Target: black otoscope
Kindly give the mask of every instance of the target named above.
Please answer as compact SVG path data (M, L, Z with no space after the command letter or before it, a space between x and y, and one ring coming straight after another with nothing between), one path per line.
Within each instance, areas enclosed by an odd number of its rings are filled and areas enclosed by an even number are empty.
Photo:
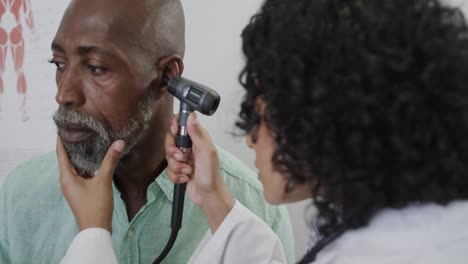
M220 102L220 97L217 92L205 86L179 76L171 78L164 76L163 81L168 87L169 92L180 101L180 107L178 123L179 127L179 131L176 140L176 145L185 153L191 152L192 142L187 132L187 121L191 112L198 111L202 114L212 116L216 111ZM175 242L182 222L186 183L174 185L172 212L171 225L171 234L168 242L165 248L152 264L159 264L167 256Z

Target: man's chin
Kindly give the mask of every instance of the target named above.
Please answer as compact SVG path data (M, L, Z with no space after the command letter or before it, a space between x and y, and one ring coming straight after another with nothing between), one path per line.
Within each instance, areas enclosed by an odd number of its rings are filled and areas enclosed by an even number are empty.
M85 157L84 159L80 157L73 157L72 159L71 157L71 162L75 169L79 175L86 178L87 177L93 176L98 169L99 169L99 165L93 162L88 160Z
M79 174L83 176L88 175L94 175L94 172L99 169L101 163L105 155L107 148L106 146L99 146L99 144L81 143L68 143L64 142L65 149L66 149L69 157L72 164Z

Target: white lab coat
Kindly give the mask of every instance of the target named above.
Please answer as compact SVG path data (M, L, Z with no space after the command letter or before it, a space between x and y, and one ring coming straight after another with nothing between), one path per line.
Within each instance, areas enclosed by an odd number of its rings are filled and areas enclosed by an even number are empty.
M384 210L376 215L367 226L356 230L348 231L319 253L314 264L468 264L468 201L457 201L445 206L433 204L415 204L402 209L390 209Z
M237 200L233 208L219 227L213 236L209 230L191 257L188 263L195 264L226 263L224 264L252 263L279 264L286 263L283 247L279 239L269 226L245 207ZM61 264L79 264L83 263L110 264L117 264L117 259L112 247L111 237L108 231L100 228L91 228L82 231L76 236L69 247L65 256L62 260Z

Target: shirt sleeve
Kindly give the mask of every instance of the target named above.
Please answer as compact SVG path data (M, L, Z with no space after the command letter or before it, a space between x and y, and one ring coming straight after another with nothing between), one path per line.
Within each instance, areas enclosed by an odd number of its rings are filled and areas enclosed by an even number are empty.
M282 243L270 227L237 200L234 207L214 234L209 231L202 242L195 251L188 263L194 264L219 263L229 264L246 263L280 264L287 263Z
M117 259L114 251L112 247L112 242L110 233L106 230L101 228L90 228L82 231L75 237L70 245L64 258L62 259L61 264L79 264L83 263L94 264L118 264Z

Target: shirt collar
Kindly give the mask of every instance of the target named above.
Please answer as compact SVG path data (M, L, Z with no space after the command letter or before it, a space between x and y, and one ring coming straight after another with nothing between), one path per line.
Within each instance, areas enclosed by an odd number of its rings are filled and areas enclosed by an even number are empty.
M155 182L161 189L166 196L168 200L172 202L173 200L173 193L174 185L173 183L169 181L168 177L165 172L164 170L155 180ZM149 188L150 192L154 192L155 191L150 184L150 186ZM152 186L154 184L153 182Z
M158 177L156 177L155 181L149 185L147 193L148 197L147 196L148 201L150 201L154 200L156 196L158 191L159 191L158 188L163 192L167 199L171 202L173 201L173 193L174 183L170 182L164 170ZM113 191L115 195L120 196L121 194L117 187L116 187L114 181L113 184Z

